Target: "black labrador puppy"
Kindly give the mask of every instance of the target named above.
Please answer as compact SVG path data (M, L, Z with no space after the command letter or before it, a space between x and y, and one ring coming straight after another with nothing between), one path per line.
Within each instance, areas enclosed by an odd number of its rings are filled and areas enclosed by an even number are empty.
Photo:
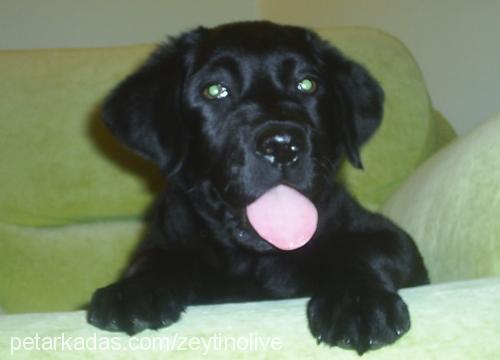
M246 22L229 24L210 29L199 28L173 39L153 53L143 66L121 83L109 96L103 108L104 122L122 143L158 165L169 183L154 212L149 232L123 278L116 283L96 291L89 306L88 321L99 328L133 334L147 328L156 329L175 323L188 305L312 296L306 309L310 330L319 343L355 349L359 353L392 343L410 328L408 308L397 293L399 288L428 283L428 276L421 257L412 239L386 218L366 211L348 195L336 178L343 157L361 169L360 147L376 130L382 118L384 94L379 85L363 67L345 57L336 49L312 32L299 27L277 25L269 22Z

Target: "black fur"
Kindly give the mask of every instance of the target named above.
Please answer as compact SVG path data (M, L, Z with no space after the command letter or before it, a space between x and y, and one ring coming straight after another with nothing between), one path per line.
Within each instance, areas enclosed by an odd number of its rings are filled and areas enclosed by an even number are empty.
M87 321L103 329L134 334L148 328L156 329L173 324L188 305L198 304L311 296L307 309L310 330L319 343L355 349L359 354L395 341L411 327L407 307L397 293L400 288L428 283L428 278L421 256L410 237L384 217L364 210L345 191L335 178L344 155L355 166L362 168L359 149L378 127L383 114L383 90L367 71L311 32L302 28L262 22L229 24L211 29L200 28L179 36L157 50L141 68L126 79L111 93L104 107L104 120L116 137L127 146L157 164L168 179L168 185L156 208L148 235L122 280L94 292ZM292 251L281 251L259 237L244 216L244 208L264 192L281 183L294 187L308 197L318 209L319 224L313 239L303 247ZM255 152L258 135L270 129L294 129L303 139L300 157L292 163L277 166ZM212 83L221 83L228 89L228 97L208 100L202 90ZM317 82L317 89L310 93L298 92L297 83L306 77Z

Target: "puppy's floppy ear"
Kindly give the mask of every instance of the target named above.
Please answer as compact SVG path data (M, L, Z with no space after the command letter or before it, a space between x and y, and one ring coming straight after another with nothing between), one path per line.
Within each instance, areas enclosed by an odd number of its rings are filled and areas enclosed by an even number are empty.
M348 59L338 77L339 85L342 86L348 108L343 117L341 125L344 135L344 144L347 157L350 162L356 167L362 169L363 167L360 155L360 148L373 134L380 125L383 115L383 111L384 93L378 82L372 77L364 67Z
M345 153L349 161L357 168L363 168L360 155L360 148L371 136L381 123L383 112L384 92L378 83L363 66L346 58L336 49L323 42L323 60L327 67L329 86L337 100L331 103L338 107L334 111L337 117L338 129L341 133L340 140L343 145Z
M188 146L181 114L181 109L180 105L184 78L188 61L185 60L190 49L195 46L197 37L201 29L197 29L172 40L169 44L160 46L139 69L124 80L111 92L104 104L102 113L104 121L113 134L126 146L145 158L154 162L166 173L172 173L180 168Z

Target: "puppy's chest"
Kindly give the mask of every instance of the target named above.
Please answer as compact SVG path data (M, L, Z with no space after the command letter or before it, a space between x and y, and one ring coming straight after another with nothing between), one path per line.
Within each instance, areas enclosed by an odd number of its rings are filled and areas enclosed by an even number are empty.
M258 286L266 293L275 298L284 298L305 295L308 291L308 283L306 274L300 270L300 266L283 260L278 257L272 256L260 256L257 258L251 258L243 255L233 257L230 266L230 272L241 281L251 283Z

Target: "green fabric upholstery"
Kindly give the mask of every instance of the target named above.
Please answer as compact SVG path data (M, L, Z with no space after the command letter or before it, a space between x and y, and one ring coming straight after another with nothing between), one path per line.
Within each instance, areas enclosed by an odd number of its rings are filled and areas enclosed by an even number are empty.
M411 234L419 245L429 270L432 282L440 282L500 275L500 113L474 131L454 142L430 159L414 173L390 199L384 206L383 211Z
M354 352L317 344L308 331L305 313L305 299L282 301L190 307L180 322L159 331L145 331L131 339L125 334L104 332L85 323L85 314L81 312L0 316L0 358L5 359L110 359L310 359L360 359ZM408 333L393 345L363 355L362 359L407 360L440 359L496 359L500 351L498 336L500 332L500 277L467 282L452 283L401 290L401 294L411 309L412 327ZM21 344L28 337L33 339L38 335L38 349L45 343L45 350L37 350L34 340L22 349ZM63 334L67 341L63 352L61 339ZM113 351L107 351L111 347L106 342L115 346ZM55 343L57 347L50 348L50 343ZM87 348L81 346L86 340ZM101 350L95 348L100 343ZM262 351L250 351L258 348ZM270 346L272 340L275 347Z
M435 137L436 141L436 145L437 151L451 142L456 138L456 134L454 130L450 124L440 112L434 110L435 128L436 133L437 133Z
M152 45L110 48L21 51L0 51L0 131L2 138L0 147L0 276L0 304L6 312L74 310L88 299L92 289L112 280L124 266L133 246L138 240L138 220L163 182L154 166L133 155L114 140L99 119L99 105L107 92L123 77L137 66L152 49ZM363 63L381 81L386 93L386 109L382 127L361 153L366 171L355 170L346 164L343 171L345 182L359 200L369 208L376 209L413 170L418 164L455 136L451 127L437 117L432 109L420 71L410 53L397 39L376 30L359 28L320 29L319 33L339 46L348 55Z
M0 303L6 312L37 311L55 311L79 309L87 303L96 287L104 286L112 282L118 277L144 230L143 224L138 221L115 221L41 228L28 227L0 224Z
M154 172L151 165L132 157L113 140L100 121L98 107L106 93L151 50L151 45L120 48L59 50L13 51L0 51L0 81L2 92L0 99L0 132L2 136L0 147L0 222L15 225L42 226L68 224L104 219L125 218L139 214L149 202L151 197L150 184L144 181L143 173L148 179Z

